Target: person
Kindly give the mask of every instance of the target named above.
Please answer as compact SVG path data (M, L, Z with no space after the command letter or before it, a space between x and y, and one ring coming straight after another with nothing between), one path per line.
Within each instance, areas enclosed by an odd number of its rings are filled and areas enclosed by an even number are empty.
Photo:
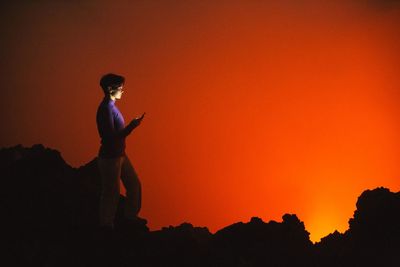
M104 97L98 108L96 116L97 127L101 140L101 145L98 153L97 162L101 180L101 188L99 208L99 219L100 227L105 227L109 229L114 229L114 221L120 197L120 178L126 190L126 199L124 209L124 215L126 219L135 223L146 224L146 220L138 216L141 206L141 184L137 174L125 151L126 144L125 139L134 129L140 125L144 117L145 113L140 117L134 118L126 127L124 119L115 102L121 99L124 92L125 77L115 74L109 73L101 77L100 81L100 85L104 93Z

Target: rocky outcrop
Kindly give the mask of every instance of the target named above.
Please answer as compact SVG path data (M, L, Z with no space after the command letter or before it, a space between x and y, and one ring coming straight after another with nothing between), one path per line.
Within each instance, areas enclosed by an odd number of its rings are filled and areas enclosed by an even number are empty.
M98 205L100 186L99 175L96 164L96 158L79 168L73 168L65 162L58 151L37 144L27 149L21 145L0 149L0 171L3 184L1 188L1 209L3 221L4 241L7 245L5 250L6 260L13 266L398 266L397 254L400 249L400 193L392 193L386 187L363 191L357 202L357 209L349 222L349 229L344 233L335 232L325 237L318 244L312 244L303 223L293 214L285 214L280 222L273 221L263 222L260 218L254 217L248 222L237 222L211 234L206 227L196 227L187 222L177 226L169 226L157 231L151 231L144 225L133 225L121 216L125 199L121 196L117 214L115 231L107 232L97 226Z

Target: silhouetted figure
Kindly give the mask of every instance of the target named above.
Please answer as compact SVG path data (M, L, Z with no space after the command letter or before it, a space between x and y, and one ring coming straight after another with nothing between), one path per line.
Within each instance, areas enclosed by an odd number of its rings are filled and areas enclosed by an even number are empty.
M123 76L110 73L103 76L100 81L100 85L104 93L104 97L98 108L96 118L98 131L101 138L101 145L98 155L98 166L102 182L99 209L100 226L105 228L114 229L114 220L120 196L119 179L120 177L126 189L126 202L124 212L125 217L134 223L147 224L146 220L137 216L141 208L141 184L137 174L134 168L125 152L125 139L136 127L140 125L145 113L140 118L135 118L125 127L124 119L121 113L115 104L116 100L121 99L125 80Z

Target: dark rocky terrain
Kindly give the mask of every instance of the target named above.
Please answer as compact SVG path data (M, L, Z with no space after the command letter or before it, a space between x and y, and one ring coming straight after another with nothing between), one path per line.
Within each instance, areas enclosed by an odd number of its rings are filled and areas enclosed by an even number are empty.
M121 195L115 231L108 233L98 228L97 207L99 195L99 176L96 166L96 158L80 168L72 168L63 159L58 151L47 148L40 144L27 148L19 146L0 149L0 171L3 183L1 187L2 239L5 245L3 263L8 262L7 266L206 266L376 266L400 266L400 193L394 193L383 187L364 191L357 201L357 209L349 222L349 229L344 233L335 232L323 238L319 243L313 244L302 222L293 214L284 214L281 222L264 222L255 216L247 223L240 222L227 226L212 235L206 227L196 227L189 223L183 223L178 226L165 227L158 231L150 231L146 226L134 225L124 220L120 212L124 204L124 197Z

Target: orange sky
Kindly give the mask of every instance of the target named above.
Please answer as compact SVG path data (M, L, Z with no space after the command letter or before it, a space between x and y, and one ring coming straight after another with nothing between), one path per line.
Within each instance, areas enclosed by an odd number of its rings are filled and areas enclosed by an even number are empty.
M127 140L127 152L141 178L143 189L143 207L140 215L147 218L151 230L188 221L197 226L206 226L213 232L237 221L247 221L253 216L280 221L283 213L296 213L305 224L314 241L335 230L346 231L357 199L363 190L383 186L399 191L400 131L399 107L400 63L399 5L391 1L225 1L125 1L115 4L97 2L77 3L45 1L1 4L0 80L3 87L1 100L1 147L21 144L28 146L37 143L59 150L66 161L75 168L95 158L99 145L95 116L97 107L103 96L97 82L101 75L110 71L124 75L127 80L124 96L117 104L127 121L145 111L146 116L142 124Z

